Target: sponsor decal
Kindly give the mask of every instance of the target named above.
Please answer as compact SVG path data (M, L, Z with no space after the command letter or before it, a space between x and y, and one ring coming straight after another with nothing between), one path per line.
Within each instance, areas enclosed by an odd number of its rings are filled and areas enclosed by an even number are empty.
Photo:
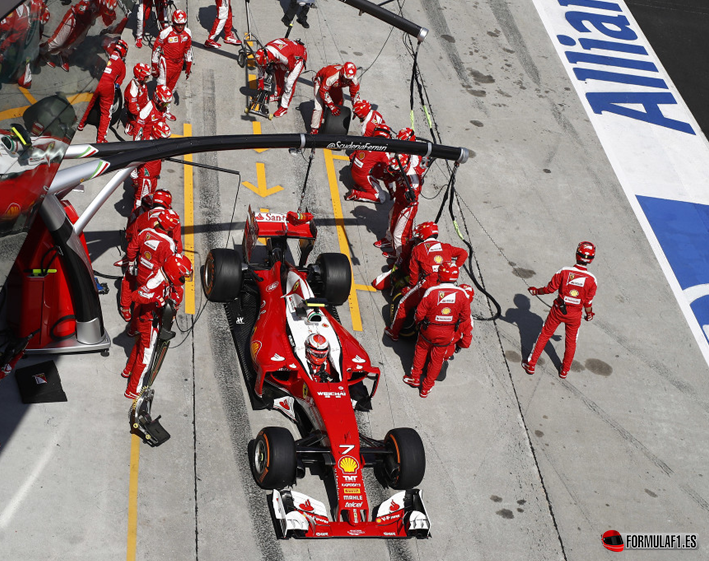
M179 42L179 38L174 36L168 38L168 43L175 43Z
M255 213L255 217L257 221L276 222L286 222L286 214L274 214L270 213L266 214L262 213Z
M300 504L298 508L301 510L309 511L313 511L315 509L314 508L311 503L310 499L309 499L304 503Z
M401 507L396 502L392 500L389 508L390 512L393 512L400 509Z
M341 484L344 487L358 487L361 485L357 482L346 482ZM347 477L349 479L357 479L357 477L355 476L344 476L342 477ZM345 490L345 494L346 493L350 492L346 489ZM357 491L351 491L354 492L359 492L359 488Z
M356 355L351 361L358 364L366 362L365 359L362 358L358 355Z
M267 293L268 292L271 292L277 288L279 284L278 282L274 282L266 288Z
M453 319L452 316L435 316L435 320L438 322L452 322Z
M571 274L569 277L568 284L581 287L585 286L586 277L579 277L573 278Z
M19 216L21 212L21 206L18 204L13 202L8 206L3 215L2 218L8 220L13 220Z
M256 357L261 348L263 344L259 341L252 341L251 346L251 352L252 356Z
M383 532L383 535L388 536L395 536L398 535L394 532Z
M450 294L446 294L444 291L440 291L439 294L438 299L438 303L441 304L450 304L455 303L456 299L456 295L455 292L454 292Z
M363 506L363 502L346 502L345 504L345 508L360 508Z
M245 321L244 317L240 317L242 316L235 318L235 322L233 322L237 325L244 325Z
M329 536L329 533L327 532L316 532L315 535L319 537L325 537Z
M340 470L346 474L350 474L355 473L359 469L359 465L357 460L351 456L343 456L338 463Z
M280 362L285 360L285 358L276 353L271 357L272 362L273 361Z
M294 363L292 363L287 366L292 369L296 369L297 367L298 366Z
M333 397L337 398L346 397L347 393L343 391L339 392L331 391L317 391L316 393L320 396L325 398L329 398Z
M355 476L349 475L344 475L342 476L345 482L355 482L358 480L358 476L354 475ZM345 485L347 485L347 483L342 484Z
M441 255L437 255L435 256L434 257L434 264L435 262L438 266L439 265L443 262L443 258Z
M572 289L569 294L573 297L577 297L579 294L578 290L574 289Z
M145 259L150 260L151 260L152 256L152 254L148 251L147 250L144 254Z
M327 145L326 149L337 150L358 150L377 151L382 152L386 151L386 146L382 145L378 145L372 144L368 142L351 142L347 143L339 141L337 141Z
M48 383L45 374L43 374L33 375L35 382L36 385L46 384Z
M443 314L446 315L450 315L451 313L451 309L447 307L446 307L441 310L442 315Z
M363 499L364 498L360 495L353 495L351 496L346 496L345 499L347 500L358 501L362 501Z
M364 534L365 532L364 530L358 529L351 529L353 530L348 530L347 534L355 536Z

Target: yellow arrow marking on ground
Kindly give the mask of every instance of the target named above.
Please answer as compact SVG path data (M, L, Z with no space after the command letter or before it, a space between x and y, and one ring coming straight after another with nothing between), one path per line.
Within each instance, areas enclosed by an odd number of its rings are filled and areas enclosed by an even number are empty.
M244 181L243 185L261 197L266 197L283 190L283 186L277 185L271 188L267 187L265 171L265 164L257 162L256 164L257 176L257 183L258 187L256 187L251 183Z

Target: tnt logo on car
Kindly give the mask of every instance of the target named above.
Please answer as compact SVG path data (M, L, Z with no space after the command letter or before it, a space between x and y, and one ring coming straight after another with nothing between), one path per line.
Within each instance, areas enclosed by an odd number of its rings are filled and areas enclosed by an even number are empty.
M624 543L621 535L618 531L610 530L605 532L602 536L602 542L604 547L610 551L619 552L623 551L624 547Z

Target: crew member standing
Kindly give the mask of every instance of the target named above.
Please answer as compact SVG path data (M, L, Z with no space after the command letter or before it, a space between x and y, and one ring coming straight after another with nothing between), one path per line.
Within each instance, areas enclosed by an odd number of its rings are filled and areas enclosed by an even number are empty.
M129 46L120 38L113 48L107 64L86 110L78 126L79 131L83 130L90 112L94 105L98 102L100 115L97 133L97 143L106 143L106 135L111 119L111 111L116 92L115 90L120 88L126 73L126 69L124 60Z
M281 21L287 26L292 26L292 20L298 13L297 20L303 27L307 29L310 27L307 21L308 12L314 3L314 0L290 0L289 6Z
M131 136L134 136L135 123L142 108L148 104L149 100L149 95L147 86L147 82L151 74L150 68L146 64L138 63L133 68L134 77L129 83L124 92L124 100L127 112L126 121L125 133Z
M460 271L455 264L445 263L438 268L438 284L427 289L416 311L415 320L419 325L419 333L416 345L411 372L403 377L403 381L413 387L420 387L420 397L424 398L428 396L436 381L444 362L449 359L458 348L468 348L472 341L471 293L463 287L455 286ZM429 361L425 377L422 380L424 365Z
M582 315L585 310L585 321L591 321L595 315L592 309L593 299L596 293L597 285L595 276L587 270L587 266L594 260L596 251L594 244L585 240L578 245L576 253L576 264L572 267L564 267L555 274L547 286L541 288L529 287L527 291L534 296L558 292L558 296L555 300L535 344L533 351L522 365L525 371L530 375L534 374L536 364L546 344L562 321L565 325L565 351L559 377L563 379L567 377L574 357Z
M189 259L178 253L169 257L163 266L152 273L131 296L137 318L137 335L135 343L122 374L123 378L130 378L124 396L133 400L138 397L145 381L144 377L148 372L160 327L160 317L167 300L172 300L177 307L182 302L184 291L183 286L185 282L192 274L192 265Z
M360 86L357 77L357 66L351 62L346 62L342 65L329 65L319 70L314 79L314 108L311 121L311 134L318 134L323 118L323 105L327 106L331 113L335 116L340 114L339 106L343 104L343 88L348 87L353 108L359 99Z
M216 4L217 14L207 40L204 45L209 48L221 48L221 44L216 41L219 35L224 29L224 41L229 44L236 45L241 45L241 41L237 37L233 28L233 17L231 4L231 0L216 0Z
M172 16L172 25L162 30L155 41L152 54L152 75L157 78L157 85L166 85L173 94L184 64L186 79L190 77L193 56L191 31L186 27L187 19L186 12L177 9Z
M293 41L283 38L270 41L266 46L255 53L255 60L259 67L259 78L262 78L267 66L272 64L275 75L276 89L275 101L280 101L280 107L274 114L275 118L286 114L294 92L296 83L307 62L307 50L304 44L298 40Z

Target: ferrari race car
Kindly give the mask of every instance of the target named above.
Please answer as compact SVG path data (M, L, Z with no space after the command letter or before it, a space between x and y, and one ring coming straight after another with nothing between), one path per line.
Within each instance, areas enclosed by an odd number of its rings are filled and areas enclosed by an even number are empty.
M271 491L270 507L279 538L316 538L333 537L428 538L431 524L419 490L414 488L422 481L425 471L425 451L419 434L411 428L394 428L380 441L361 435L354 410L369 410L381 374L360 344L340 323L336 308L348 300L353 278L348 256L337 253L323 253L311 264L305 266L318 234L311 213L254 213L249 209L241 250L213 249L208 256L202 272L203 289L209 301L224 303L240 363L254 408L278 410L296 424L301 436L296 440L288 429L274 426L263 428L249 446L250 469L258 485ZM322 477L332 496L330 510L325 504L292 488L307 471ZM372 467L379 482L399 492L371 509L363 477L363 468ZM317 370L309 358L307 343L315 336L327 350ZM287 255L299 252L298 265Z

